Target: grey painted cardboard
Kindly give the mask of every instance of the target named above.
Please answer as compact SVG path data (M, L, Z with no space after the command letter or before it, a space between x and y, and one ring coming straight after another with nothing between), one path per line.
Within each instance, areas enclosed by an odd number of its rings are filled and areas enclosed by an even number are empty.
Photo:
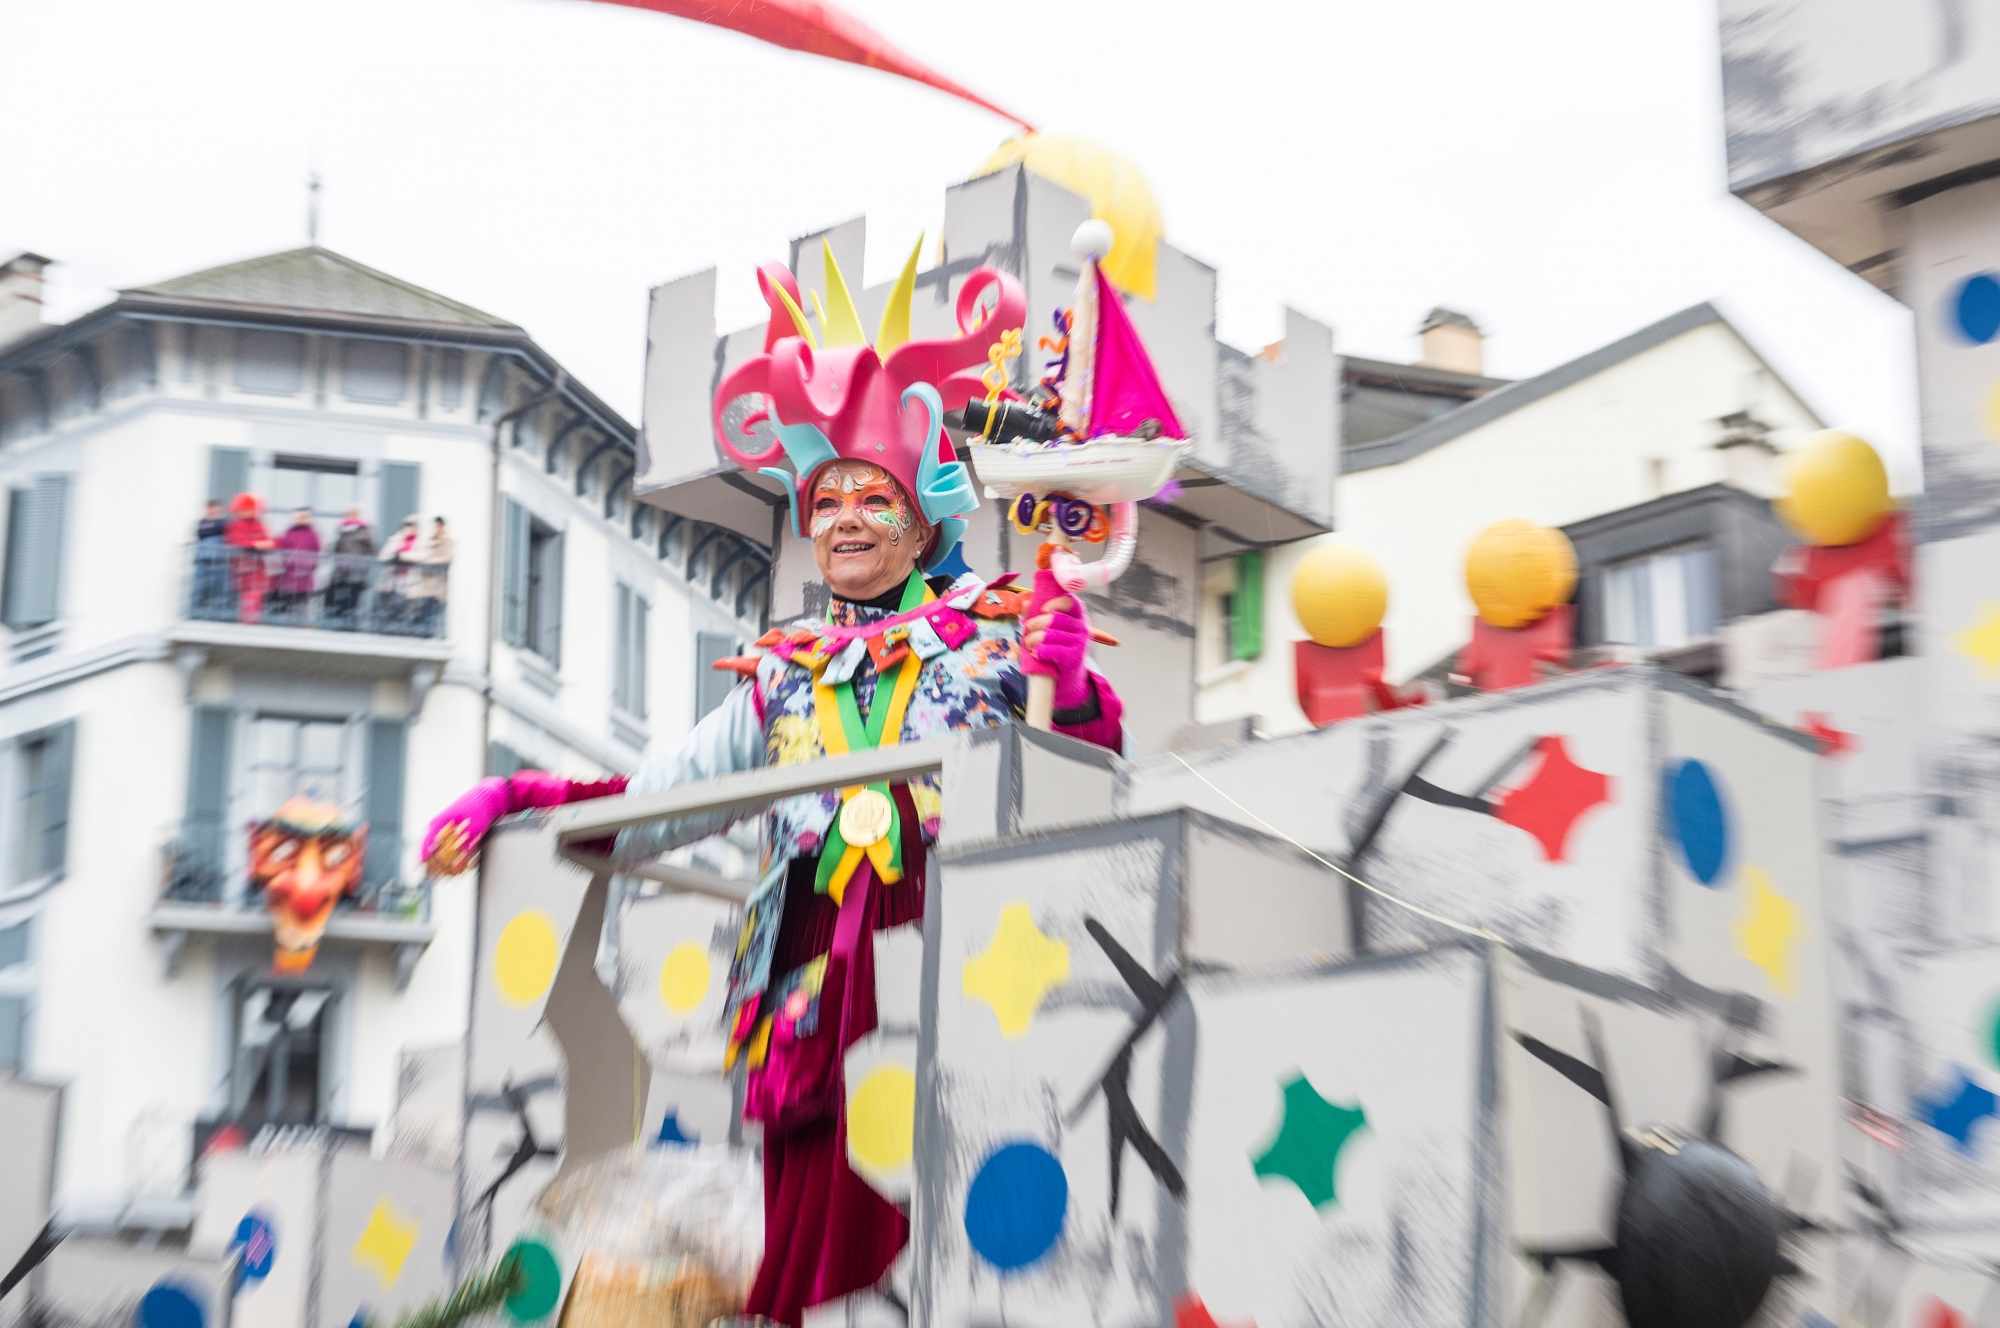
M58 1244L40 1270L41 1281L35 1300L48 1321L100 1325L132 1325L140 1301L154 1286L167 1281L187 1293L201 1310L204 1324L215 1325L216 1298L223 1272L222 1260L193 1256L185 1249L163 1244L151 1249L114 1237L75 1231ZM16 1292L0 1303L0 1322L8 1322L7 1312L26 1312L28 1302Z
M649 896L626 897L621 911L617 963L617 998L620 1011L654 1066L691 1074L721 1075L726 1038L723 1023L727 979L741 920L741 909L711 898L668 892ZM671 958L677 974L696 969L705 974L698 1000L688 1009L669 1004L664 972ZM690 992L675 990L674 1001L684 1004Z
M544 1011L546 1027L553 1033L563 1054L565 1112L560 1177L567 1176L605 1152L634 1143L643 1125L646 1066L641 1050L594 966L608 899L608 876L592 880L579 909Z
M1483 1072L1489 1052L1487 966L1480 952L1455 947L1425 955L1278 977L1200 976L1190 983L1196 1050L1187 1136L1186 1283L1220 1323L1255 1323L1261 1328L1302 1328L1322 1324L1437 1325L1490 1323L1481 1288L1483 1263L1491 1258L1483 1191L1489 1186L1487 1120L1495 1106ZM1335 1201L1316 1208L1295 1184L1255 1174L1252 1163L1277 1134L1283 1117L1282 1085L1301 1073L1326 1102L1363 1109L1368 1120L1337 1157Z
M1532 835L1495 817L1403 796L1397 798L1356 875L1429 911L1494 931L1508 940L1639 980L1650 973L1657 951L1656 888L1651 847L1657 800L1650 697L1664 682L1652 669L1626 668L1573 676L1526 689L1357 720L1290 737L1145 760L1120 770L1119 807L1127 816L1182 804L1255 827L1258 817L1335 862L1344 862L1384 788L1398 785L1441 736L1449 742L1424 769L1424 779L1448 792L1475 793L1490 779L1501 790L1532 779L1539 757L1507 764L1540 735L1562 736L1572 762L1610 778L1609 799L1575 819L1561 861L1548 860ZM1368 948L1392 951L1453 938L1453 931L1372 899L1365 909Z
M314 1265L321 1238L323 1169L330 1160L325 1146L305 1146L259 1155L241 1151L214 1156L204 1161L196 1198L196 1217L189 1239L189 1254L219 1261L226 1253L242 1220L254 1211L266 1220L273 1233L274 1247L269 1275L237 1291L231 1328L294 1328L319 1321L313 1317Z
M0 1138L10 1142L0 1153L0 1206L0 1274L13 1267L48 1222L53 1191L56 1150L62 1099L61 1088L11 1076L0 1078Z
M1709 1055L1725 1036L1725 1028L1703 1005L1534 954L1509 953L1501 966L1499 1066L1506 1113L1508 1258L1501 1323L1517 1323L1539 1304L1539 1322L1550 1328L1577 1328L1623 1322L1615 1284L1598 1267L1562 1260L1545 1280L1537 1263L1519 1256L1524 1249L1587 1248L1614 1244L1622 1173L1604 1107L1521 1046L1524 1035L1602 1069L1628 1129L1647 1130L1659 1124L1697 1134L1707 1097ZM1838 1224L1839 1168L1831 1153L1832 1093L1808 1075L1751 1078L1725 1088L1722 1142L1756 1168L1772 1192L1796 1210ZM1777 1285L1754 1322L1774 1327L1802 1322L1808 1309L1835 1321L1842 1292L1830 1242L1808 1236L1787 1241L1786 1250L1804 1272ZM1742 1033L1730 1046L1746 1055L1783 1059L1787 1050L1779 1038ZM1796 1122L1796 1135L1773 1134L1764 1124L1775 1113ZM1604 1057L1599 1065L1586 1032L1594 1024L1601 1032Z
M1946 1100L1961 1076L1978 1089L2000 1093L2000 1064L1996 1064L1995 1025L2000 1018L2000 947L1990 945L1908 954L1900 976L1908 1023L1903 1090L1894 1101L1909 1103L1908 1151L1902 1159L1904 1174L1896 1196L1906 1219L1935 1238L1945 1232L1984 1229L1981 1243L1991 1259L2000 1256L2000 1118L1988 1117L1972 1125L1965 1147L1922 1121L1923 1103Z
M2000 229L1993 224L1993 209L2000 200L2000 181L1989 178L1968 182L1912 203L1895 218L1904 253L1897 267L1898 296L1913 309L1922 422L1924 492L1914 507L1918 537L1926 542L1989 532L2000 518L2000 455L1989 398L1995 378L2000 376L2000 342L1975 343L1959 326L1957 303L1963 281L2000 268ZM1988 120L1988 136L2000 136L2000 121ZM1924 587L1927 613L1935 611L1928 582Z
M1118 758L1102 748L1053 733L1039 732L1018 724L972 731L959 736L943 775L943 798L951 813L941 819L938 851L953 852L988 841L1106 820L1112 816Z
M410 1162L372 1158L356 1150L334 1154L326 1175L326 1224L318 1322L321 1328L345 1328L359 1317L388 1324L449 1290L453 1283L446 1257L446 1242L455 1211L452 1174ZM373 1253L386 1247L376 1243L384 1235L396 1236L396 1242L386 1246L387 1259ZM403 1240L410 1241L399 1262L395 1258Z
M1705 887L1689 874L1678 851L1664 852L1668 930L1666 958L1673 970L1702 987L1755 1001L1760 1046L1799 1070L1779 1086L1746 1088L1731 1099L1730 1144L1774 1179L1797 1162L1820 1179L1801 1212L1830 1224L1842 1214L1836 1134L1842 1078L1830 964L1834 929L1826 897L1815 777L1821 760L1815 752L1684 694L1664 695L1663 760L1699 759L1711 770L1729 819L1730 852L1715 883ZM1776 965L1760 965L1751 928L1772 897L1783 900L1797 930Z

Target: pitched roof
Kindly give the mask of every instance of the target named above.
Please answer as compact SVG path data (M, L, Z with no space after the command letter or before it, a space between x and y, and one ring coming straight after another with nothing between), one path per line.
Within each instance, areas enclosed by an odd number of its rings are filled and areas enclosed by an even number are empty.
M1538 376L1513 382L1483 395L1447 413L1390 438L1344 450L1343 474L1405 462L1506 414L1544 398L1695 329L1713 323L1730 324L1714 306L1704 301Z
M516 325L374 269L325 248L306 247L237 262L121 292L124 296L272 311L278 310L457 327L516 330Z

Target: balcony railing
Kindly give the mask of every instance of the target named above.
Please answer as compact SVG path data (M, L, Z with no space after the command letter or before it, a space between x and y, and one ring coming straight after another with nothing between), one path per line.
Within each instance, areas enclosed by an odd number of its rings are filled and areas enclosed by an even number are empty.
M184 821L164 847L162 905L209 906L258 913L264 906L260 894L240 879L241 867L231 867L227 851L227 828L221 822ZM372 836L362 884L336 904L335 918L379 919L385 921L427 923L431 904L428 882L404 883L389 868L377 869L376 863L395 864L400 857L401 844L397 836Z
M261 552L212 542L192 545L185 616L193 620L392 635L436 639L445 637L447 566L384 562L374 557L280 549Z

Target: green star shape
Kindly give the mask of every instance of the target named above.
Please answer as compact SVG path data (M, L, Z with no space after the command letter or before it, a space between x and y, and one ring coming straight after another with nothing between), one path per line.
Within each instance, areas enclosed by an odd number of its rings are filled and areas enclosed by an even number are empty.
M1337 1203L1337 1167L1341 1153L1354 1134L1368 1125L1365 1112L1358 1103L1350 1108L1328 1103L1300 1073L1283 1086L1284 1113L1276 1139L1260 1154L1253 1156L1253 1170L1259 1177L1276 1177L1291 1181L1317 1209Z

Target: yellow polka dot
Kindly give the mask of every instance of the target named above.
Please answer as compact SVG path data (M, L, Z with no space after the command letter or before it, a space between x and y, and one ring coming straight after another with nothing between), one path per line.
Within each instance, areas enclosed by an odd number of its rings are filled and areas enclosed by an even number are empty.
M664 1005L674 1012L684 1014L698 1007L708 992L712 976L710 963L706 951L693 943L684 943L670 952L662 964L659 977L660 996Z
M540 911L528 910L516 915L502 931L494 951L494 973L496 984L503 998L513 1005L525 1006L542 997L552 984L558 964L558 944L556 931L550 919Z
M892 1172L909 1163L913 1151L915 1079L909 1070L897 1064L883 1064L871 1072L850 1094L848 1104L848 1138L851 1151L860 1161L879 1172Z
M1981 419L1990 442L2000 443L2000 380L1997 380L1987 392L1982 402Z

